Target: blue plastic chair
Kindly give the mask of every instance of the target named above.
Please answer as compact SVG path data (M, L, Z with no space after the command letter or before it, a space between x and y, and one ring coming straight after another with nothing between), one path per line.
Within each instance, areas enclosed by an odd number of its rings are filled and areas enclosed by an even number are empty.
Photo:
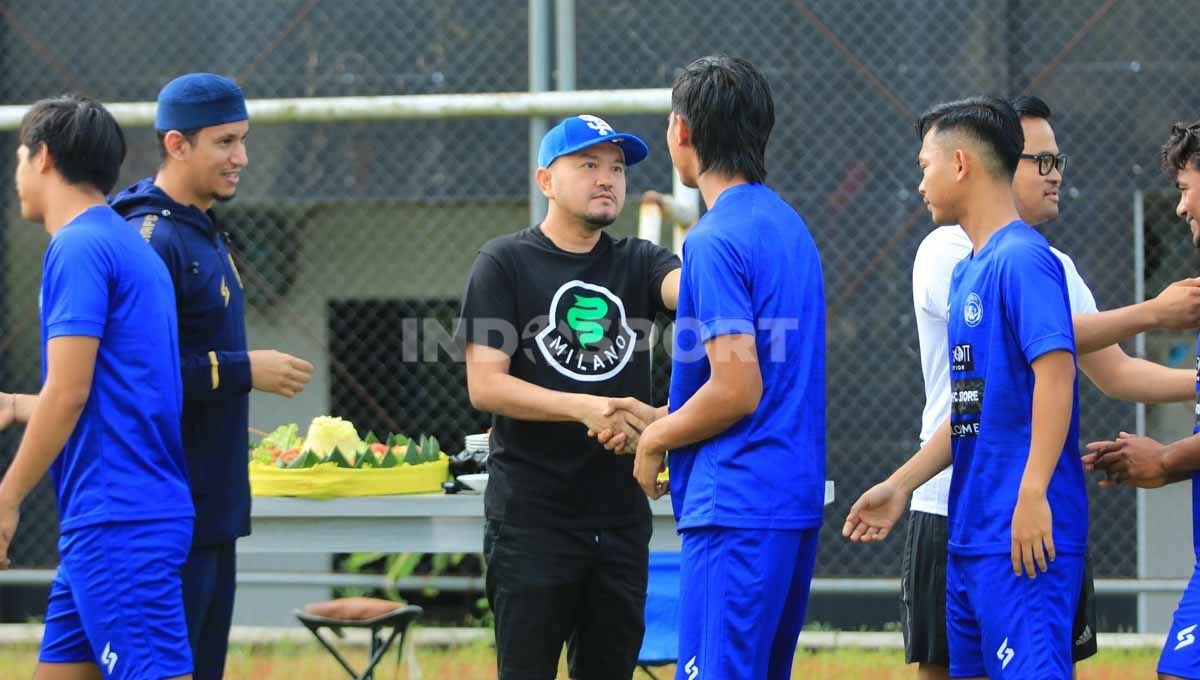
M651 667L676 663L678 650L678 620L680 577L680 553L651 553L649 559L649 571L645 615L645 631L642 647L638 657L638 666L651 678L658 680Z

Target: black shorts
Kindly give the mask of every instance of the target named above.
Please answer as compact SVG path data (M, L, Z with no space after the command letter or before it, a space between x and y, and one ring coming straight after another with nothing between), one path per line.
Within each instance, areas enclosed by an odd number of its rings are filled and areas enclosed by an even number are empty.
M644 633L644 612L647 586L648 546L651 533L650 523L615 529L583 529L537 528L490 521L485 523L484 554L487 563L486 592L495 620L497 657L500 680L545 680L556 677L563 644L567 644L570 677L580 680L608 680L633 676Z
M901 618L905 647L906 662L950 667L946 628L946 576L948 529L946 516L914 511L909 515L908 532L902 557L901 596ZM1085 558L1085 570L1082 591L1073 628L1073 659L1077 662L1097 654L1095 596L1090 559Z

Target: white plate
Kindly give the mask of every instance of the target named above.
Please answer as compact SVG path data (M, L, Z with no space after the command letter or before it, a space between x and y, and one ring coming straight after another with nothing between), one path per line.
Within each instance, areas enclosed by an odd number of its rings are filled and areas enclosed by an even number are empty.
M476 473L457 476L457 480L474 491L481 493L485 491L489 475L486 473Z

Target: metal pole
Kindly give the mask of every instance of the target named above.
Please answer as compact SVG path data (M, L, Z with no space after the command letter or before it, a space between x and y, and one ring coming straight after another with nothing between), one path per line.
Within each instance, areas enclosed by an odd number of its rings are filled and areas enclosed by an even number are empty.
M1133 193L1134 299L1135 304L1145 301L1145 224L1143 192L1139 189ZM1149 570L1148 526L1146 490L1138 488L1135 493L1137 537L1137 575L1139 579L1147 579ZM1149 600L1143 592L1137 595L1137 632L1145 632L1149 624ZM1135 405L1135 430L1137 435L1144 436L1146 432L1146 405L1140 402ZM1134 343L1136 357L1144 359L1146 354L1145 333L1140 333L1135 336Z
M556 42L556 56L555 63L557 71L556 85L558 91L570 91L576 89L576 37L575 0L556 0L555 8Z
M237 573L237 583L246 585L355 587L384 588L390 586L401 591L416 591L432 588L449 592L482 592L485 585L483 578L464 576L416 576L390 581L383 575L326 573L254 571ZM813 578L810 591L815 594L846 595L892 595L900 592L900 580L895 578ZM1185 578L1117 579L1096 579L1095 588L1098 593L1126 595L1142 593L1178 594L1184 592L1189 580ZM57 574L55 569L18 569L0 571L0 585L49 585Z
M550 36L550 7L549 0L528 0L528 41L529 91L534 92L543 92L550 89ZM532 117L529 123L529 190L530 222L531 226L540 223L546 213L546 200L539 187L534 176L537 168L537 158L540 142L548 128L546 119L542 117Z
M238 584L245 585L288 587L303 586L355 587L384 589L390 587L400 591L417 591L433 589L451 592L482 592L486 586L483 578L470 576L418 576L389 580L385 575L305 572L246 571L237 573L236 578ZM57 573L55 569L19 569L0 571L0 585L50 585Z
M682 246L688 230L700 216L701 195L698 189L684 185L677 169L672 167L672 196L676 206L673 235L673 251L682 258ZM685 220L679 219L685 215L692 219Z
M1133 235L1134 257L1134 290L1135 304L1145 301L1145 256L1144 249L1145 233L1144 196L1142 190L1135 190L1133 198L1134 231ZM1140 358L1145 358L1145 333L1139 333L1134 337L1136 355ZM1145 413L1144 404L1138 403L1139 410L1138 427L1138 435L1144 434L1145 420Z
M502 118L540 116L565 116L587 111L597 114L665 114L670 110L671 88L641 88L643 89L554 91L348 97L252 99L246 101L249 114L256 125L286 123L328 123L346 121L441 120L471 118ZM150 127L155 121L156 102L105 102L106 107L123 127ZM0 105L0 131L16 131L30 105Z

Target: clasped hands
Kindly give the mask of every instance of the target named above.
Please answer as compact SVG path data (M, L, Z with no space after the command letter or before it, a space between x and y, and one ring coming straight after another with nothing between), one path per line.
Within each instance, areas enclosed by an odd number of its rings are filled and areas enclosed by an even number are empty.
M620 455L635 454L634 476L649 498L656 499L667 493L668 483L657 480L659 473L665 470L666 447L658 442L653 425L659 416L659 410L633 397L615 398L597 397L588 415L582 420L588 429L588 436L593 438L608 450Z

